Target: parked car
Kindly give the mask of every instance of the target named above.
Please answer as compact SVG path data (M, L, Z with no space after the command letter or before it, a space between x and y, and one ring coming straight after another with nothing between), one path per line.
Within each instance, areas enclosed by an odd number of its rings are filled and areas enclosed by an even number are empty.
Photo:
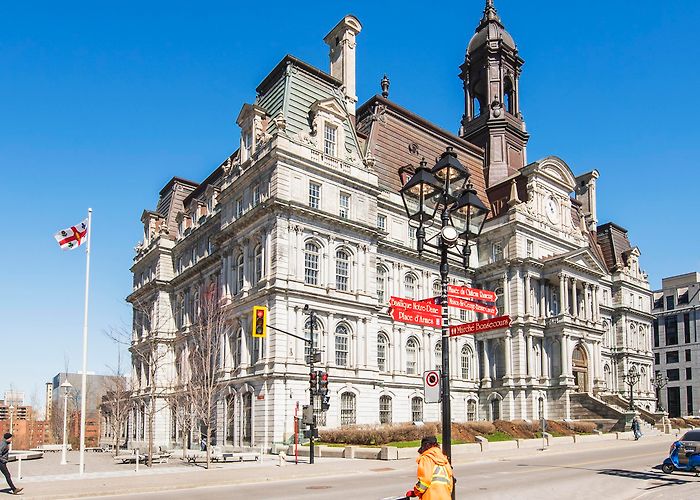
M681 444L681 448L679 449L678 458L679 463L686 464L688 461L686 454L700 452L700 430L689 430L678 440ZM673 451L675 443L673 443L669 451L669 456Z

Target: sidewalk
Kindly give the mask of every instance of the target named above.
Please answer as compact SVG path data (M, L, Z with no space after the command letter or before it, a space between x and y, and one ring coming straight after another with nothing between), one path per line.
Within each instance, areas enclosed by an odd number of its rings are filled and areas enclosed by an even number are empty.
M209 470L199 467L172 464L168 467L141 468L137 474L132 467L128 470L91 472L80 477L74 474L32 476L15 482L25 488L24 493L25 498L58 499L159 492L201 487L210 487L269 482L271 488L275 488L275 482L298 479L320 477L328 478L367 473L381 469L414 470L415 459L404 459L395 461L357 460L337 458L320 458L313 466L307 463L294 464L293 460L282 467L278 467L278 459L267 456L263 463L221 464L215 465ZM479 462L487 462L545 453L549 455L634 446L637 442L630 440L578 443L575 447L558 445L543 451L533 448L493 448L480 453L461 453L456 446L453 461L455 465ZM673 434L646 438L647 442L670 442L674 439Z

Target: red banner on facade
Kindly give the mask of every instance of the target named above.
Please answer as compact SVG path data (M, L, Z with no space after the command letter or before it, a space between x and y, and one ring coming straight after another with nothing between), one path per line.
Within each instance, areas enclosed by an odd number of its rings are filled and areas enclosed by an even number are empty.
M511 320L510 316L501 316L495 318L458 325L450 326L450 336L458 336L468 334L473 334L503 328L510 326Z
M497 297L494 291L478 289L464 286L448 285L448 294L459 298L471 300L478 300L490 302L495 302Z

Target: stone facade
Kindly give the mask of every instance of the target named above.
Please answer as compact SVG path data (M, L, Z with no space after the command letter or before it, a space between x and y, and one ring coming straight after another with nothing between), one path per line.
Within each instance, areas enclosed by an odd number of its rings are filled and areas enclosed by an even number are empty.
M393 322L387 308L390 295L419 299L435 295L438 277L437 259L415 252L415 229L408 224L399 194L398 168L437 156L450 145L471 174L470 180L492 212L472 253L470 273L452 271L453 282L497 291L499 312L512 316L511 328L450 339L453 420L570 418L572 392L605 393L625 391L622 375L631 366L651 375L651 296L646 276L639 270L639 251L630 244L625 230L615 224L596 225L596 170L576 177L564 161L552 156L527 164L525 148L527 137L518 99L518 78L522 59L489 1L462 68L467 107L459 135L451 134L389 100L388 81L383 82L384 92L355 109L355 40L363 26L352 16L345 17L325 39L331 49L331 75L287 55L258 87L255 103L244 105L237 121L241 129L240 147L200 184L175 177L162 189L156 210L143 212L144 239L137 247L133 267L134 289L128 300L134 305L133 374L137 404L132 445L144 446L143 405L154 393L159 399L155 435L158 446L177 445L182 432L164 399L188 374L188 332L196 318L202 294L214 289L222 299L230 328L220 358L221 397L210 433L217 444L267 446L290 437L296 406L308 403L308 369L303 341L273 330L262 340L251 337L251 307L267 305L270 325L301 337L309 336L305 304L319 313L318 344L322 352L320 365L330 376L331 408L319 416L324 426L439 420L439 405L423 403L421 372L439 366L441 356L439 331ZM488 87L482 87L473 61L489 60ZM638 387L637 399L653 406L653 395L648 385ZM149 370L148 356L138 355L156 344L158 366ZM454 322L475 321L477 314L450 310ZM470 92L482 101L478 116ZM204 426L191 434L196 441Z

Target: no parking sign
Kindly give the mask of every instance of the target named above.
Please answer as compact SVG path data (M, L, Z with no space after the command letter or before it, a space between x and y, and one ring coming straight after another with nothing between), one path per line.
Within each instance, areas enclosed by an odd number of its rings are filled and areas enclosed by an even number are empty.
M423 375L425 403L437 403L441 401L440 380L440 370L431 370L429 371L425 371Z

